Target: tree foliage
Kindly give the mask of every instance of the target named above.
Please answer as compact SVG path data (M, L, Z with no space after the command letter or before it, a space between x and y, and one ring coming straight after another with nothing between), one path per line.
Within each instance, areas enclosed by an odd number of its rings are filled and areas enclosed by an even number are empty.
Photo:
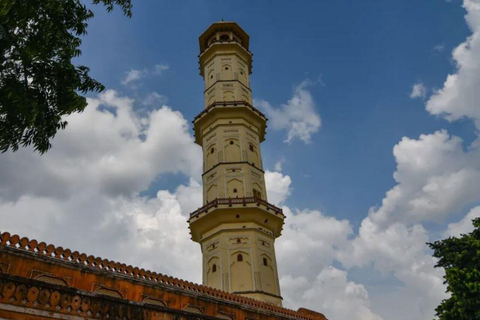
M21 146L33 145L34 149L44 154L51 146L50 141L60 129L64 129L67 124L63 117L72 113L83 111L87 104L86 98L81 95L90 92L98 92L104 89L103 85L89 76L89 68L85 66L74 66L71 59L80 55L81 36L87 33L87 21L93 17L93 12L78 0L0 0L0 149L3 153L9 149L16 151ZM103 4L109 12L116 6L120 7L125 15L131 16L131 0L93 0L93 4Z
M480 218L472 220L475 228L474 231L468 234L464 234L458 238L452 237L428 244L434 251L434 257L439 258L436 267L441 267L445 269L445 284L447 284L447 292L451 294L450 298L443 300L441 304L436 308L436 313L440 320L469 320L480 319Z

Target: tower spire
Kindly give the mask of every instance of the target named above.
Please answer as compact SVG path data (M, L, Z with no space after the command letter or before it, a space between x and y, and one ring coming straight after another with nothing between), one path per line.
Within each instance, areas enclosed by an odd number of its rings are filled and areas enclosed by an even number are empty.
M193 241L200 243L203 256L203 281L205 285L280 305L282 300L280 292L274 246L275 239L281 235L284 217L282 210L268 202L260 147L260 143L265 140L266 117L252 105L249 76L252 69L252 55L249 49L249 35L234 22L222 21L211 25L199 38L200 50L199 61L201 74L205 83L204 100L205 108L194 120L195 142L203 148L204 171L202 176L203 184L203 207L191 213L189 221Z

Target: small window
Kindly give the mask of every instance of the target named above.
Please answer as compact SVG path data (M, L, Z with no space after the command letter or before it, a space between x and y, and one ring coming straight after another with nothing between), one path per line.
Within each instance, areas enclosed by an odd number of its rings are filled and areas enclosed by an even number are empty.
M229 145L233 145L234 143L234 141L232 139L229 143L231 144Z
M263 257L263 264L264 266L268 266L268 261L266 257Z
M243 255L242 254L238 254L237 257L237 261L241 262L242 260L243 262Z
M259 190L255 189L253 189L253 193L254 197L258 198L262 198L262 194Z
M212 273L215 273L217 271L217 267L216 264L213 264L212 269Z
M233 191L233 193L237 193L238 192L236 188L234 188Z
M243 71L240 71L240 74L243 75L244 75Z
M229 70L229 68L227 67L225 67L225 70Z
M220 37L220 41L229 41L230 39L231 38L227 35L223 35Z
M254 152L255 151L254 146L250 144L249 147L250 151Z
M237 238L237 243L241 243L241 239L239 238Z
M215 151L215 150L212 146L210 153L211 152L212 155Z
M210 79L213 79L213 75L212 76L211 74Z

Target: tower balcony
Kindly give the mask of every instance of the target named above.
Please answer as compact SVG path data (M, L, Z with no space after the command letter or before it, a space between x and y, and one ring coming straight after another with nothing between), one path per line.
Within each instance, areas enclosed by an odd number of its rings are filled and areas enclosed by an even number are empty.
M212 103L196 116L193 121L195 134L195 142L200 145L203 145L203 137L207 134L208 128L210 128L223 120L226 121L234 119L243 119L258 130L259 141L261 142L265 140L267 118L262 112L246 101L223 101Z
M229 224L233 224L238 225L234 228L242 228L241 224L250 223L254 223L259 230L275 238L280 237L283 226L285 217L282 209L258 197L245 197L241 198L218 198L207 203L207 204L191 213L188 221L191 229L192 239L197 242L201 241L209 230L214 230L219 226Z

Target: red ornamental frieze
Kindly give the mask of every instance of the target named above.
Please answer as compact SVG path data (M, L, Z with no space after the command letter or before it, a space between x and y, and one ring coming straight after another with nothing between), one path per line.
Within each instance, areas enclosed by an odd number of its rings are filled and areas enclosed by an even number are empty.
M34 283L38 281L29 281L30 283L22 283L22 279L18 279L2 274L0 277L0 302L14 307L9 310L13 312L21 312L35 316L50 316L54 313L64 314L95 319L123 319L127 320L134 319L154 319L151 317L146 317L146 309L139 305L132 305L127 303L101 297L92 297L78 292L66 292L65 288L56 289L48 288L40 283ZM21 307L21 309L15 309L14 306ZM49 313L41 313L46 311Z
M192 293L204 295L249 306L254 308L272 312L276 314L303 320L320 320L315 316L301 313L272 304L215 289L147 270L117 262L74 251L43 242L39 242L34 239L30 240L25 237L21 238L17 235L10 235L8 232L0 233L0 247L13 248L17 250L30 253L34 255L53 259L72 265L81 266L119 275L136 280L140 280L155 284L167 286L175 289ZM46 301L57 301L57 293L44 291L40 291L36 294L36 289L25 288L19 289L12 284L2 283L2 294L10 295L8 299L12 298L11 290L14 290L14 294L21 296L23 301L29 302L28 296L38 302L43 301L51 307L54 305ZM64 297L64 299L60 296L54 309L62 308L62 304L71 306L71 300L82 305L86 302L79 302L72 297ZM100 310L99 301L91 311L92 312ZM75 310L84 312L82 308ZM3 295L1 299L6 299Z

